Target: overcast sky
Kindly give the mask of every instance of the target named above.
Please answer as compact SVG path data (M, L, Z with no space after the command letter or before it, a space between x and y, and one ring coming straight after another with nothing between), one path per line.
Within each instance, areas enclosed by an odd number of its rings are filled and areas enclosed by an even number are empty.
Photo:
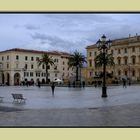
M140 14L4 14L0 13L0 51L7 49L16 48L38 49L39 50L52 50L72 52L75 50L77 50L85 54L86 52L85 48L89 45L93 44L104 34L110 39L115 39L117 38L128 37L130 33L133 37L137 32L140 36Z

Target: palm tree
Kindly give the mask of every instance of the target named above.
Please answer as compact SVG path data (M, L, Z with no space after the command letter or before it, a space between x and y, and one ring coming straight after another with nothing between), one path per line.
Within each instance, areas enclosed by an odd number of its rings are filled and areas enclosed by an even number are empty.
M41 66L39 65L44 64L46 67L46 83L48 83L48 70L50 66L50 65L54 65L54 60L51 58L53 57L51 57L47 54L43 54L41 59L38 60L38 65Z
M95 67L98 68L103 66L104 62L105 62L105 65L108 66L114 66L115 65L113 56L111 55L113 54L107 54L106 52L105 57L105 61L104 60L104 56L102 52L100 54L96 56L94 60L95 62Z
M80 53L77 51L74 52L74 53L69 59L68 63L69 67L75 67L76 69L76 81L78 81L78 76L79 72L78 74L79 68L81 68L82 67L84 62L86 62L86 60L85 56Z

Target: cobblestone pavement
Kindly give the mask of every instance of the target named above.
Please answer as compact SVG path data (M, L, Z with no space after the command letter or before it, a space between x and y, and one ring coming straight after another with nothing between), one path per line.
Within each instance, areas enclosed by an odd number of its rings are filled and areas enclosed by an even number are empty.
M79 127L103 127L101 126L108 127L129 127L136 126L140 127L140 86L132 86L125 89L121 86L115 87L108 87L108 97L104 99L101 96L101 88L94 88L92 87L83 89L63 88L56 87L55 97L51 97L51 91L49 87L42 87L40 90L36 87L28 87L30 88L22 87L0 87L0 96L4 96L4 101L0 105L0 126L3 127L3 126L12 127L16 126L23 127L21 126L30 127ZM12 101L13 101L11 93L21 93L27 98L27 102L24 104L13 104Z

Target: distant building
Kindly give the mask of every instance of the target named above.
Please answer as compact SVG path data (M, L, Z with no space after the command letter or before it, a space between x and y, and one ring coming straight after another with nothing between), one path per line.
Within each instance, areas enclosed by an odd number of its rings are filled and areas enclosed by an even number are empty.
M69 68L68 65L68 59L71 55L71 54L64 52L52 51L48 52L44 51L31 50L15 48L13 49L2 51L0 53L0 84L17 85L21 84L21 82L26 81L31 81L35 83L39 80L40 82L45 83L46 78L45 80L46 75L45 71L45 67L44 65L38 66L38 64L37 60L41 58L42 56L42 54L46 53L53 58L55 62L55 66L50 66L49 71L48 69L49 75L49 79L50 81L54 81L55 79L59 79L64 81L69 79L73 74L73 72L72 68Z
M115 66L110 68L110 67L107 68L107 72L112 74L115 79L120 80L124 77L129 79L133 81L139 81L140 79L140 35L139 37L136 33L136 36L125 38L117 39L113 40L112 45L112 46L108 51L108 53L112 53L114 58ZM94 81L97 76L101 73L102 69L100 67L100 69L95 67L95 60L94 62L95 57L99 54L98 47L97 49L96 44L85 47L87 50L87 65L89 81Z

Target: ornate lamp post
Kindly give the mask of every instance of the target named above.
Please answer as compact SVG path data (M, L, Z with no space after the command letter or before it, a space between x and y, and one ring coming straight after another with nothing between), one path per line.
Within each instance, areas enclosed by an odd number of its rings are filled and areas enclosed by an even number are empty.
M107 50L111 47L112 43L112 41L110 40L106 40L106 36L104 34L101 38L101 39L98 40L96 44L96 45L99 49L100 51L103 55L103 80L102 93L102 97L107 97L106 84L106 58Z

